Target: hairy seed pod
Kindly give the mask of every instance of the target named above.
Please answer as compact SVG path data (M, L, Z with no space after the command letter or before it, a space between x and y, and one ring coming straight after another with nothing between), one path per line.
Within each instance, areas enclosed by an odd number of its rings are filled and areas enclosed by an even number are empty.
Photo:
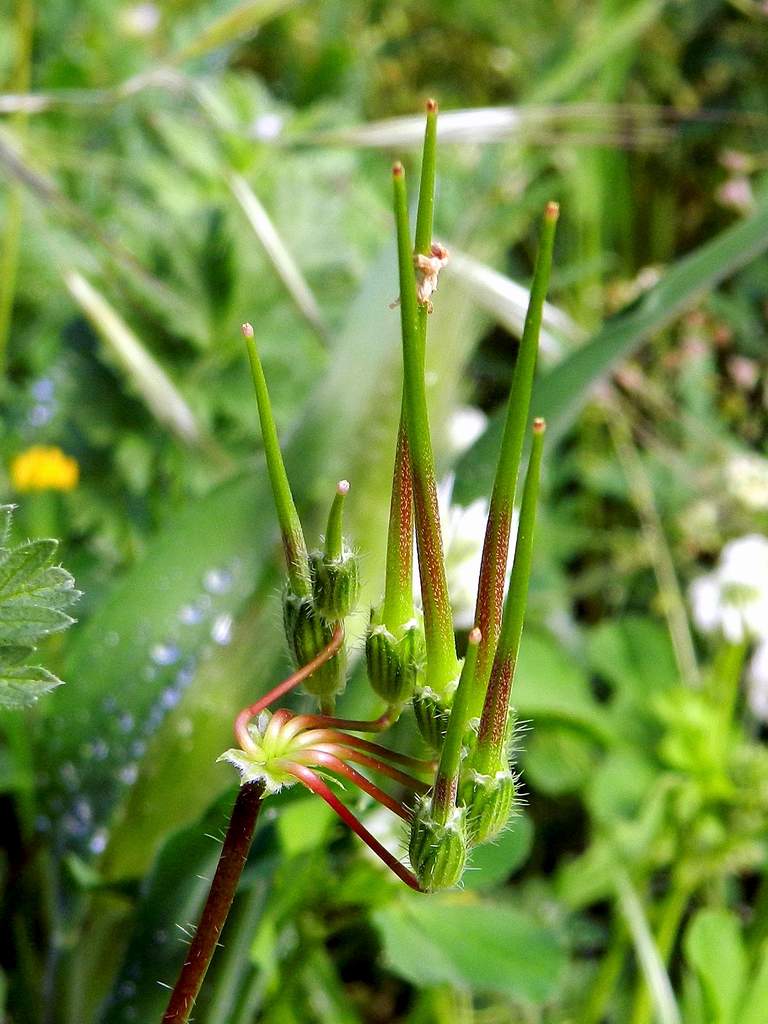
M509 768L498 772L494 775L483 775L473 772L462 788L462 799L467 809L467 819L470 842L474 845L489 842L498 836L508 824L514 812L516 797L516 781Z
M366 657L369 680L374 691L389 705L403 705L412 697L423 671L424 659L424 637L421 625L414 622L406 626L399 638L382 625L371 625L366 636Z
M431 749L439 753L442 748L450 716L450 709L443 704L429 688L422 688L415 693L413 699L413 705L416 721L422 737Z
M316 611L329 622L334 622L344 619L356 606L360 592L359 560L355 554L345 550L340 559L328 558L323 552L315 551L310 554L310 567L315 607Z
M335 626L317 613L312 598L298 596L288 591L283 598L283 616L286 639L295 666L300 667L311 661L332 641ZM305 691L322 700L327 700L342 692L346 682L346 660L343 648L317 669L303 683Z
M419 803L412 821L409 844L409 858L414 872L424 890L429 892L452 887L460 881L466 864L468 847L466 823L466 813L464 808L453 808L446 823L438 822L434 816L430 799L426 798Z

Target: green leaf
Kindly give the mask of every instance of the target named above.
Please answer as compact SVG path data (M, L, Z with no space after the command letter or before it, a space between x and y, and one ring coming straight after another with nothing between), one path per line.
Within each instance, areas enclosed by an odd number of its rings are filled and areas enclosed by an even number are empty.
M590 631L588 638L588 655L591 666L608 680L621 688L628 697L646 704L650 695L675 684L679 677L669 633L665 627L649 618L637 615L626 615L620 618L604 622Z
M62 681L43 667L22 665L15 668L0 666L0 705L8 707L24 707L32 705L43 694L61 685Z
M13 548L0 548L0 706L23 707L33 704L39 696L60 685L62 681L42 667L24 666L23 662L42 638L66 628L75 620L62 610L74 602L81 594L75 589L73 577L65 569L50 564L56 553L58 542L49 538L25 542ZM0 533L6 541L11 526L12 506L1 506L0 511Z
M20 545L12 550L6 550L0 557L0 599L7 600L25 592L40 569L50 563L59 543L54 540L33 540Z
M0 647L0 672L7 667L12 667L18 665L33 652L34 648L30 646L22 645L4 645Z
M534 391L531 409L546 419L548 444L553 445L572 424L594 385L647 338L666 327L710 290L768 249L768 198L763 198L751 215L741 220L672 266L656 285L630 306L609 319L593 339L540 379ZM484 434L463 457L458 468L454 496L457 502L465 505L488 492L503 427L503 415L496 415Z
M523 635L515 683L512 694L512 703L522 717L532 717L535 729L538 720L566 723L582 730L602 745L609 746L613 742L612 725L609 717L592 696L586 675L571 658L547 634L529 629Z
M760 949L758 961L756 970L750 982L739 1010L738 1019L739 1024L764 1024L766 1017L766 1007L768 1007L768 941L765 941Z
M532 1002L540 1002L553 996L566 959L554 933L522 912L500 902L492 904L466 898L429 896L404 898L374 914L374 921L382 940L385 957L394 973L419 986L446 983L469 987L478 992L496 992Z
M594 744L578 729L561 725L543 724L533 730L526 740L523 756L524 776L536 790L555 795L578 791L587 781L594 767L595 755Z
M479 846L472 850L469 866L464 876L463 883L466 889L478 890L491 888L506 881L508 877L525 863L531 851L534 835L533 824L528 814L522 813L513 818L509 826L496 841Z
M0 604L0 634L6 642L13 644L33 644L45 636L64 630L75 621L72 617L55 608L19 600L11 604Z
M741 1018L737 1013L739 1003L746 979L747 959L737 916L729 911L704 909L698 913L687 930L684 945L687 960L696 972L703 990L709 1020L716 1024L741 1024Z

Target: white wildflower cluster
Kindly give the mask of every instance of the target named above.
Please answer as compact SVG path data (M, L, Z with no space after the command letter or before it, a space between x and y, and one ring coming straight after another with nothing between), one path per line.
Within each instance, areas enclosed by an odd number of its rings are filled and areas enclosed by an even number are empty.
M732 457L726 465L726 482L729 495L746 508L752 510L768 510L768 460L756 454L744 453Z
M768 538L756 533L731 541L723 549L718 563L712 572L695 580L689 591L694 621L703 633L722 633L724 638L733 643L752 641L757 644L748 671L749 692L748 697L751 710L761 720L768 721Z

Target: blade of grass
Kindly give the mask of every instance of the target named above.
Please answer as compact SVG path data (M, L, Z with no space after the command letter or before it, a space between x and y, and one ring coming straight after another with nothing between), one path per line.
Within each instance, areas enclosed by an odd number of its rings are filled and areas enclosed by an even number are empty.
M272 265L300 312L325 345L329 339L316 299L289 250L282 239L263 205L243 177L238 174L230 174L228 181L229 186Z
M80 274L72 270L64 272L64 280L70 293L103 340L123 371L155 418L187 444L198 445L204 440L202 430L188 404L169 377L104 297Z
M7 357L7 347L15 296L22 223L22 188L17 184L11 184L6 198L5 221L0 258L0 378L4 374ZM33 0L18 0L15 14L17 43L16 65L13 78L13 88L24 94L28 92L31 81L32 53L35 11ZM20 112L14 116L14 126L18 133L23 133L27 118L26 113Z
M449 244L451 260L444 272L447 281L458 284L478 306L515 337L521 337L531 294L528 289L484 263L458 251ZM540 355L543 360L551 364L559 361L565 353L563 348L572 348L585 340L587 333L563 311L551 303L545 302L543 307L542 328L540 335Z
M642 973L652 1000L658 1024L680 1024L681 1018L671 983L665 966L664 959L655 942L639 898L626 874L621 873L615 882L618 904L632 940Z
M172 63L177 65L202 56L222 47L234 44L254 34L265 21L298 5L303 0L247 0L206 25L200 31L174 53L170 59Z

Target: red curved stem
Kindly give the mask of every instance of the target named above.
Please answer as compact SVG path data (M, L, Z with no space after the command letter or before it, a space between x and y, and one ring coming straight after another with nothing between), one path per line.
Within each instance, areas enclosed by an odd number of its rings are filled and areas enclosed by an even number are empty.
M331 716L307 714L297 716L291 724L290 736L306 728L322 728L329 727L348 730L355 732L383 732L395 721L395 713L390 709L374 720L347 720L335 718Z
M409 823L411 818L410 812L395 799L370 780L339 758L336 754L329 750L310 748L295 755L296 763L301 759L307 758L310 765L322 765L343 776L378 802Z
M338 732L327 728L324 732L324 740L327 736L333 743L342 743L346 746L354 746L358 750L373 754L387 761L392 761L396 764L419 771L427 772L431 774L437 766L431 761L421 761L417 758L412 758L405 754L400 754L379 743L372 743L365 739L361 739L357 736L349 736L344 732Z
M386 776L416 793L422 794L430 790L430 785L378 759L356 750L354 748L344 749L346 745L341 743L332 743L329 752L336 753L343 759L354 761ZM322 745L311 749L316 750L329 749Z
M320 796L335 812L366 844L398 878L417 892L423 891L417 879L400 861L384 848L356 817L335 795L318 775L310 769L298 764L292 763L284 766L310 790Z
M250 737L248 733L248 725L251 720L272 703L296 687L322 665L335 655L342 645L344 638L344 630L343 623L339 622L336 626L331 640L327 646L312 660L294 672L256 702L240 711L235 721L234 728L236 740L244 749L248 749L250 742Z

